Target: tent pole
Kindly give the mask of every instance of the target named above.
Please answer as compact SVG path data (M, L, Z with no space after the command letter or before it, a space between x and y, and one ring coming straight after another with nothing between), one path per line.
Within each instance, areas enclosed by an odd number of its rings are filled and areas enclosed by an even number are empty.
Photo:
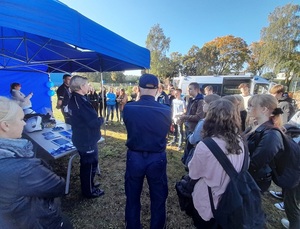
M104 86L103 75L102 70L100 74L101 78L101 88L102 104L103 111L104 121L104 135L105 137L104 140L106 144L106 112L105 105L106 101L104 101Z

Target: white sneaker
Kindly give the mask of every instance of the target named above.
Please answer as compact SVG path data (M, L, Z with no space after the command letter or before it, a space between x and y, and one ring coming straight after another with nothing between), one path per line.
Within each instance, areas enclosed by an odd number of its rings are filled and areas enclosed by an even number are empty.
M285 202L278 202L280 203L275 203L274 206L278 209L284 211L285 210L284 203Z
M282 192L279 192L273 191L272 190L268 192L274 197L278 199L283 199L283 196Z
M286 218L282 218L281 221L281 222L284 227L288 229L289 227L289 222Z

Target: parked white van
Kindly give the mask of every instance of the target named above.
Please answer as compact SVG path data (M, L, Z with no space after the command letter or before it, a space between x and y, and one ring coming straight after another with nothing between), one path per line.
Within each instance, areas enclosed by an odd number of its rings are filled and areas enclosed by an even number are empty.
M240 75L222 75L220 76L185 76L175 77L173 80L173 87L182 89L182 93L186 95L187 91L188 85L193 82L199 83L201 91L203 92L205 87L209 85L213 86L214 93L218 94L221 96L235 94L239 94L241 93L238 87L241 83L248 83L250 87L250 94L257 94L268 93L270 81L258 76Z

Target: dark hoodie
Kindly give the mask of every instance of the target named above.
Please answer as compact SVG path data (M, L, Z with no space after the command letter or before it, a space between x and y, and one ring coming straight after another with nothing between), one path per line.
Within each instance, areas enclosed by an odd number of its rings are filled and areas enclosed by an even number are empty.
M291 119L295 112L294 107L293 108L291 98L287 97L283 97L278 100L278 107L282 109L283 112L282 117L283 124L285 124Z

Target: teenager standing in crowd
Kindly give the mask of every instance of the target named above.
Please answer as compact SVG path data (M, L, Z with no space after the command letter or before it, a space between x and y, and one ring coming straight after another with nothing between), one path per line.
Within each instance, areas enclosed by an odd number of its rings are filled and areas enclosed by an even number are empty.
M213 195L213 201L216 207L223 194L224 193L230 180L230 178L216 158L213 155L207 146L201 141L197 145L193 156L188 165L190 178L195 180L200 179L195 185L193 193L192 192L193 201L196 211L193 216L194 223L197 228L220 228L213 217L208 191L208 187L211 187ZM224 99L219 99L210 103L207 112L202 130L203 138L208 137L212 138L224 152L237 172L240 172L242 168L245 156L244 144L240 135L240 118L236 108L232 102Z
M106 122L110 121L109 120L109 116L111 116L111 121L113 121L115 108L116 104L116 95L113 90L113 87L110 87L109 91L106 96L107 113Z

